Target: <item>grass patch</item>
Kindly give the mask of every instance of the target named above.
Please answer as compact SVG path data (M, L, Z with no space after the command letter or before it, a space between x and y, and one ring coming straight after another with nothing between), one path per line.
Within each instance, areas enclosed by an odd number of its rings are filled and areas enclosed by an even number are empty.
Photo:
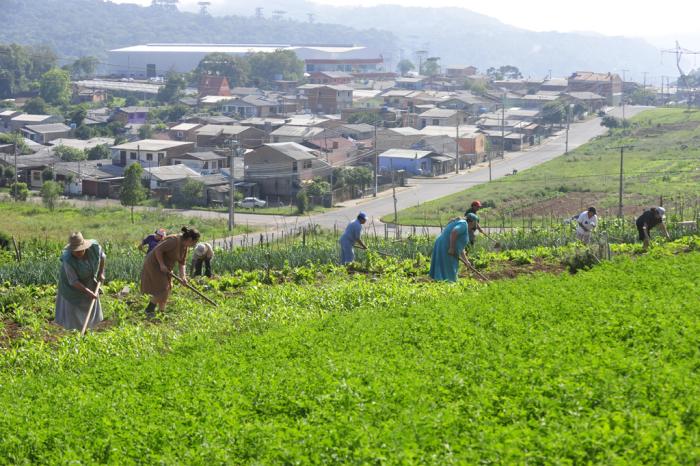
M132 225L129 209L118 207L85 208L59 207L53 211L35 204L7 202L0 202L0 214L3 220L1 230L16 237L20 241L42 240L51 241L65 241L71 231L80 231L88 238L119 243L137 243L157 228L166 228L169 233L177 233L183 225L191 225L199 229L205 239L218 238L230 236L227 229L227 221L222 219L200 219L188 218L159 210L134 212L135 223ZM236 226L235 234L253 231L245 226Z
M638 215L643 207L658 204L662 195L665 204L681 217L690 218L697 215L700 205L700 110L664 109L647 110L631 119L631 128L597 138L566 155L527 170L432 201L399 212L399 223L421 225L443 225L452 217L462 214L474 199L485 201L492 207L483 211L482 224L507 225L520 225L522 218L534 218L538 224L543 218L552 216L560 218L576 214L590 205L596 205L602 215L611 216L617 214L619 179L620 150L613 147L624 145L634 145L624 155L624 203L626 215ZM393 221L393 214L384 217L383 221Z

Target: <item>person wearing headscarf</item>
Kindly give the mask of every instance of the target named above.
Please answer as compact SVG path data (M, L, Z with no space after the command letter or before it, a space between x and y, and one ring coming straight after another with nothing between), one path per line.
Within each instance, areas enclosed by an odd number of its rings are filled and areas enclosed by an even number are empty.
M88 311L93 301L96 301L88 326L91 328L103 320L103 315L99 297L95 292L98 281L102 282L105 278L104 272L106 256L100 245L94 240L86 240L80 232L73 232L69 237L69 241L61 253L55 312L55 322L67 329L81 329L86 320Z
M667 239L671 239L666 226L663 222L665 215L665 208L661 207L653 207L650 209L645 211L637 218L636 223L639 235L639 240L643 242L643 248L645 252L648 249L650 241L650 230L658 225L663 232Z
M196 245L193 252L191 269L193 277L202 275L202 265L205 269L204 276L211 278L212 274L211 267L211 262L214 256L213 248L208 242L201 242Z
M166 229L158 228L160 229L155 230L154 234L149 235L145 238L144 238L139 246L139 250L143 252L143 248L147 246L148 248L146 254L150 253L166 236Z
M456 282L459 265L459 258L466 262L468 260L464 249L469 242L469 228L466 220L458 217L449 222L440 235L436 238L431 258L430 269L429 275L433 280L440 281L447 281Z
M145 311L148 318L154 317L155 309L157 305L160 312L164 311L172 288L172 270L177 262L179 266L179 277L185 283L187 282L185 267L188 249L197 244L201 234L194 228L183 227L180 234L168 236L162 241L146 256L141 275L141 293L152 295Z

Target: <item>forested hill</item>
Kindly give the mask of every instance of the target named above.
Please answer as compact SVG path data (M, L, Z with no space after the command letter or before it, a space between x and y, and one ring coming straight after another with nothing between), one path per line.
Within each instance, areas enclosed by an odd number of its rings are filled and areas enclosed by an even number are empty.
M52 47L59 56L73 58L90 54L104 59L109 49L149 42L232 43L352 43L366 45L381 53L395 48L396 38L392 33L375 30L359 30L336 24L311 24L293 21L283 21L235 16L214 17L150 7L141 7L129 4L116 4L99 0L0 0L0 43L43 44Z

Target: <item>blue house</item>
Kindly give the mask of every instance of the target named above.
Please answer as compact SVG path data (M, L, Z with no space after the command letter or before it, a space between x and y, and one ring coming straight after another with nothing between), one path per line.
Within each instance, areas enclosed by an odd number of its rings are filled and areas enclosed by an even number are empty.
M439 154L431 151L425 151L409 149L390 149L378 155L379 161L379 172L386 172L402 170L413 175L420 175L429 176L434 174L434 157L439 157Z

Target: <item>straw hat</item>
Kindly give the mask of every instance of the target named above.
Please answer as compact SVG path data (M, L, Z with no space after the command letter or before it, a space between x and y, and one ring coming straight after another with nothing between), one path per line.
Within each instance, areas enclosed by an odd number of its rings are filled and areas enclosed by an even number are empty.
M92 246L93 242L92 240L85 240L81 232L72 232L69 237L69 242L66 246L66 248L73 252L85 250Z

